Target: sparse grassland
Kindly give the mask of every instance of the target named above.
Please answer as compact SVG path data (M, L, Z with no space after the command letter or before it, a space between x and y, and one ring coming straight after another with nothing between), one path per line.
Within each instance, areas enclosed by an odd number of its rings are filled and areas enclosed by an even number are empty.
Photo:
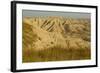
M40 51L37 51L25 49L23 51L23 60L24 64L26 62L44 62L53 61L57 61L72 60L84 60L92 58L91 57L90 49L76 49L78 50L74 49L68 49L70 50L66 49L68 50L60 48L54 48L56 47L52 48Z

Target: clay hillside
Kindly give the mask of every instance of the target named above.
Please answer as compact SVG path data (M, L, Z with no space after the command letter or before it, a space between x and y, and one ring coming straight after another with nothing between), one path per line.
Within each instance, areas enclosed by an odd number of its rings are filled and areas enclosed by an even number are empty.
M52 54L56 52L53 52L54 49L56 51L58 50L63 51L61 50L68 51L66 52L64 53L67 53L68 54L69 52L68 52L70 50L70 53L71 59L86 59L90 58L90 38L91 40L90 35L91 35L90 33L90 29L91 25L90 24L90 20L88 19L76 18L60 17L49 16L44 17L40 16L42 17L24 17L23 20L23 38L22 36L23 42L22 41L23 45L23 62L34 62L34 60L32 60L32 56L34 57L34 55L32 55L34 51L36 52L34 53L38 54L35 56L39 57L38 55L39 55L40 53L40 57L37 61L42 61L59 60L64 60L68 59L69 61L69 58L66 58L66 54L65 55L62 55L60 52L59 54L63 56L61 57L57 58L57 54L58 54L57 52L56 55ZM80 50L82 50L83 50L83 52L81 51L82 55L83 56L84 54L84 57L80 58L80 57L74 57L73 58L74 54L72 56L72 52L73 53L79 54L77 55L79 56ZM44 53L49 53L50 54L47 56L46 57L45 56ZM51 57L51 59L47 59L47 58L49 56ZM31 55L31 61L29 58ZM43 58L41 57L41 54L43 57ZM54 58L54 55L56 57ZM45 59L43 59L44 58L44 56L45 58ZM51 52L51 50L52 50L52 52ZM51 56L53 56L52 58ZM65 58L62 58L63 57Z

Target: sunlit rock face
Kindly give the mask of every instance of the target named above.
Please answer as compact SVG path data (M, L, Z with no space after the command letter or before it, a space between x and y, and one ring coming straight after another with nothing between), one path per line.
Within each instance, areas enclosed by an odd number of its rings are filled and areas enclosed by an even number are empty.
M76 19L65 17L57 17L49 16L47 17L24 17L23 20L23 38L22 36L23 42L23 48L36 50L37 51L48 49L55 47L56 47L55 49L59 48L66 49L90 49L90 21L89 19Z

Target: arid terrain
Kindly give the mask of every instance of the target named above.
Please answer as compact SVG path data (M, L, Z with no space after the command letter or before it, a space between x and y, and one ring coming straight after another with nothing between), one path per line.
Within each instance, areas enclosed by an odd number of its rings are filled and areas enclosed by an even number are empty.
M46 17L40 16L42 17L25 17L23 18L22 39L23 40L22 42L23 52L22 50L23 57L22 61L25 63L30 62L39 62L56 61L73 60L81 60L90 59L91 57L91 49L90 44L91 40L90 35L91 31L90 30L91 28L90 19L76 18L77 19L73 18L56 16L44 16Z

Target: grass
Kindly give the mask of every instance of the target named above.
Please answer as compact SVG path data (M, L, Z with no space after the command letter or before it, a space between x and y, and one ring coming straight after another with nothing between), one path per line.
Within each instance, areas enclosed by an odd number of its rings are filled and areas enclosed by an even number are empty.
M53 48L46 49L41 51L35 51L31 49L32 50L24 49L23 52L23 63L28 62L44 62L53 61L57 61L72 60L81 60L90 59L91 58L90 49L69 49L65 50L67 49L57 48L53 47Z

